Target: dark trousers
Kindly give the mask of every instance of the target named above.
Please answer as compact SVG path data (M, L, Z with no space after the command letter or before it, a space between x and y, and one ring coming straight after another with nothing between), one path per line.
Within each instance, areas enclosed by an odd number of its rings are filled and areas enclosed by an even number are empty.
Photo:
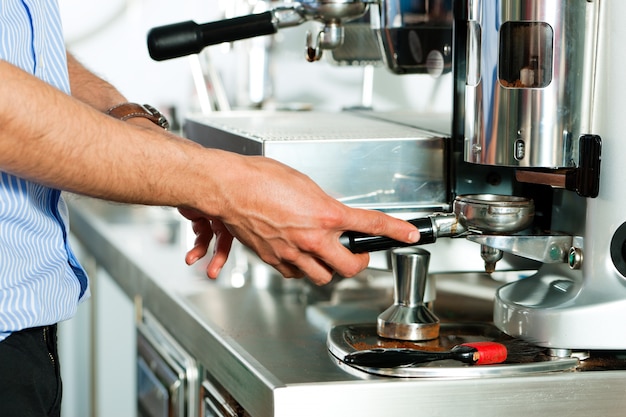
M62 390L57 350L56 325L27 329L13 334L0 343L0 417L60 417L61 394Z

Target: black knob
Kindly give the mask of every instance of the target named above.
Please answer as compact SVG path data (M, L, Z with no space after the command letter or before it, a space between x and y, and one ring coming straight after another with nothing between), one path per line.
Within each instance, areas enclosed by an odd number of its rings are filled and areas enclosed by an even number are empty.
M171 24L154 28L149 31L147 39L148 50L152 59L160 61L199 53L206 46L276 33L277 29L272 12L267 12L202 24L198 24L193 21L188 21Z

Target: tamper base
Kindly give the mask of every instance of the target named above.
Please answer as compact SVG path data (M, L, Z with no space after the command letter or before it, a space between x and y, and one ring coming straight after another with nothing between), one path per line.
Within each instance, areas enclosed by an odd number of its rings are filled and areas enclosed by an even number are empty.
M387 338L414 341L420 341L436 339L439 335L440 326L439 319L424 305L408 306L400 304L394 304L378 316L377 323L377 332L379 336Z

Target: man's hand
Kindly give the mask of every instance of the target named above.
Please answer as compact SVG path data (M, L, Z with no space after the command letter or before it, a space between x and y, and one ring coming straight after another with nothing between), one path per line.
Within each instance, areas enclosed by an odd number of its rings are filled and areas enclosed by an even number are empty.
M334 273L344 277L354 276L369 265L369 253L354 254L344 247L338 239L344 231L354 231L368 234L385 236L407 243L415 243L419 238L419 231L409 223L376 211L350 208L328 195L305 175L269 158L244 156L225 153L223 158L228 160L229 169L224 171L214 192L213 201L218 200L218 214L209 215L198 209L191 211L182 208L181 213L194 222L194 229L198 237L194 247L187 256L187 262L191 263L206 254L209 243L214 234L217 238L216 250L207 270L209 277L215 277L225 262L233 236L254 251L262 260L275 268L285 277L306 277L319 286L330 281Z

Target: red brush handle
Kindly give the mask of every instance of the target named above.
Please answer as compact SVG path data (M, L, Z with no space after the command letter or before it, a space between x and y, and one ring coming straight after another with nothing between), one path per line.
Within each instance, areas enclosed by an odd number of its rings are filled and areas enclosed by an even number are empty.
M507 358L508 353L506 346L496 342L485 341L479 342L465 343L461 345L476 349L478 354L478 358L475 364L480 365L503 363Z

